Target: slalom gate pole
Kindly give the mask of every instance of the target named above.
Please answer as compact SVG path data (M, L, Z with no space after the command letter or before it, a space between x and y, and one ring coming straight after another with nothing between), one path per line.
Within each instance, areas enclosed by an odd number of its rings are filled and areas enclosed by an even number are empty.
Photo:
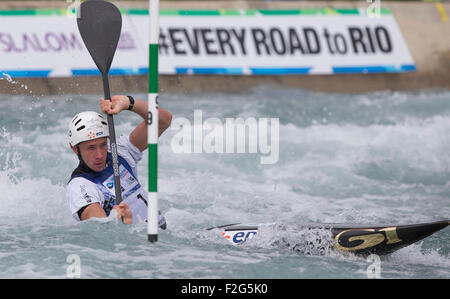
M157 185L158 163L158 131L159 119L157 101L159 88L158 83L159 27L159 0L149 0L149 56L149 71L148 78L149 82L148 105L148 192L148 241L152 243L158 241L158 206Z

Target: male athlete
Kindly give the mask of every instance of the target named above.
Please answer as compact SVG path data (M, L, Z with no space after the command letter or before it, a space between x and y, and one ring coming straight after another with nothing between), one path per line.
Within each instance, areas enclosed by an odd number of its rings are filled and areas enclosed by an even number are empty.
M147 125L148 106L147 102L136 99L130 96L114 96L109 100L101 99L99 105L102 113L114 115L126 109L136 113L144 119L128 136L121 136L117 141L117 146L122 194L123 201L118 205L116 204L112 162L112 156L108 149L107 137L109 136L107 119L97 112L89 111L79 113L70 121L68 135L71 148L78 157L80 162L78 166L73 172L67 186L66 195L70 212L77 221L84 220L94 217L100 218L109 216L112 209L117 210L117 217L129 224L147 220L147 193L137 180L137 163L141 160L143 151L148 148L147 139ZM172 117L171 113L159 106L159 136L169 127ZM165 229L166 225L165 219L160 212L158 221L161 228Z

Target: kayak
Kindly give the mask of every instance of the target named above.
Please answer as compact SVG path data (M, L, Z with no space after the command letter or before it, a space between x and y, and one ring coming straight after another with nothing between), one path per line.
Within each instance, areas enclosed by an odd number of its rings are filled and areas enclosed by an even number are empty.
M274 223L254 224L243 224L237 223L211 227L206 230L218 230L225 239L229 240L232 244L237 245L247 242L253 238L261 232L269 230L281 235L288 229L298 232L315 232L316 244L327 244L327 240L322 240L326 235L331 242L331 249L341 252L350 252L359 255L368 255L372 254L383 255L389 254L419 241L446 227L450 224L450 220L445 220L436 222L400 225L372 225L362 224L316 223L297 224L289 226ZM305 240L310 243L312 238L300 238L296 240L292 238L279 238L276 242L281 243L285 246L295 249L306 245ZM317 234L318 231L323 233Z

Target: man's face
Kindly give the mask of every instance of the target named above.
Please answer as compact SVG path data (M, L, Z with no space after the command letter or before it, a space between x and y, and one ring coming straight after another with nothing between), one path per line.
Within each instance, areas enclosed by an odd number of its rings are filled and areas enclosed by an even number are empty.
M102 137L104 138L100 138L80 143L79 146L81 154L83 160L89 168L96 172L102 171L106 166L107 154L108 146L106 137ZM77 150L73 148L75 153L77 153Z

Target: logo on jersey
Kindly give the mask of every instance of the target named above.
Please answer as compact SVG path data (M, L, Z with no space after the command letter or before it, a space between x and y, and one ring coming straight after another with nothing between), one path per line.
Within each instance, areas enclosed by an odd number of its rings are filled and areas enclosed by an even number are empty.
M80 185L80 189L82 196L82 197L87 203L91 203L92 201L92 196L87 193L86 186L84 185Z

